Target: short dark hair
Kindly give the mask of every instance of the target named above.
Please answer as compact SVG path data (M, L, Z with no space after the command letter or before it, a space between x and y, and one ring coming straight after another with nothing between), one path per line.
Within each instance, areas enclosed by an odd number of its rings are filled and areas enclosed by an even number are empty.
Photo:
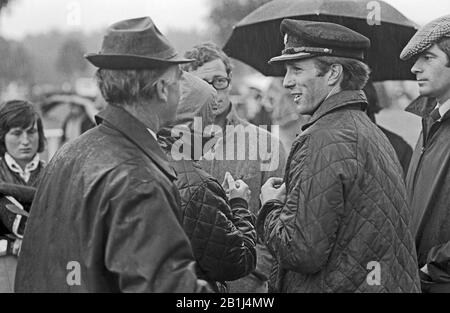
M343 69L343 73L344 77L341 83L341 88L344 90L362 90L366 84L369 79L370 69L367 65L360 61L355 59L339 57L321 56L317 57L314 57L315 64L319 72L318 75L321 76L325 75L333 64L338 64L342 65Z
M182 65L182 70L189 72L194 71L206 63L219 59L223 62L226 68L227 75L230 76L232 71L232 65L229 57L215 44L211 42L207 42L195 46L190 50L186 51L184 55L185 58L194 59L193 62Z
M447 58L447 62L446 67L450 67L450 38L446 37L444 37L444 38L437 42L436 43L437 46L446 54Z
M5 135L13 128L19 127L25 129L26 129L32 126L36 123L39 137L38 148L37 152L40 153L44 151L45 147L45 138L42 121L40 116L32 103L22 100L13 100L0 104L0 156L3 156L7 152L5 142Z

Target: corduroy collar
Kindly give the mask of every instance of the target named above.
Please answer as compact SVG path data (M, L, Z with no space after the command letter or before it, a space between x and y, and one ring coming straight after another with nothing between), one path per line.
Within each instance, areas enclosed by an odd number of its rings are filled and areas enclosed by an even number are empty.
M124 135L128 140L132 142L150 158L171 180L176 180L176 174L169 164L166 157L154 137L149 132L146 126L122 108L109 105L106 109L100 112L96 117L97 124L103 124L118 131Z
M423 118L428 118L430 114L436 106L438 101L434 98L432 98L421 96L417 98L404 110L406 111L414 114L419 116ZM445 115L441 118L441 122L450 118L450 111L447 111Z
M302 126L303 131L318 121L318 120L332 111L348 106L356 104L361 104L361 110L365 109L367 105L367 100L365 95L363 91L350 90L346 90L337 93L331 96L322 103L314 113L311 117L309 122Z

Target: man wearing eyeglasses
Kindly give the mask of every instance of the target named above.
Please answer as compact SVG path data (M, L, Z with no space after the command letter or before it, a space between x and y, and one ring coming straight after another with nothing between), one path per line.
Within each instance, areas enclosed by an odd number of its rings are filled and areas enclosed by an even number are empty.
M230 172L237 179L241 179L247 183L252 193L248 208L256 215L260 206L259 193L262 185L271 177L282 177L286 158L285 150L277 137L271 134L265 129L256 126L238 117L236 110L230 100L232 66L229 57L218 47L212 43L204 43L194 47L185 53L185 57L195 60L191 64L183 66L182 69L206 81L217 90L217 101L212 107L215 117L215 125L219 126L223 133L211 149L200 163L203 168L220 181L224 180L225 173ZM256 270L251 274L241 279L229 283L229 292L267 292L267 284L272 264L272 258L263 244L257 244L257 263ZM238 139L245 134L245 145Z

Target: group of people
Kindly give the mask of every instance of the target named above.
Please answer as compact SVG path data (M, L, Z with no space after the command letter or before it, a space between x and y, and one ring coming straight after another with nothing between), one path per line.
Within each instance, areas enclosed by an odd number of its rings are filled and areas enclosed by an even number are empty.
M286 43L282 54L267 61L284 65L286 69L283 85L289 92L300 114L309 116L287 155L276 135L239 118L231 100L232 68L230 59L213 43L199 44L181 57L149 17L121 21L108 27L100 52L86 55L87 60L98 68L96 75L99 88L108 106L95 117L97 126L60 148L45 168L38 155L44 148L42 122L31 103L24 101L10 101L0 106L0 199L1 237L7 248L0 258L13 271L0 280L18 292L411 292L450 292L450 152L447 139L450 123L450 16L445 16L428 24L418 31L402 52L401 59L416 58L412 72L416 74L421 95L407 110L423 116L423 131L412 157L405 165L384 132L366 113L368 98L363 90L369 80L370 70L363 60L371 41L359 33L337 24L286 19L280 25Z

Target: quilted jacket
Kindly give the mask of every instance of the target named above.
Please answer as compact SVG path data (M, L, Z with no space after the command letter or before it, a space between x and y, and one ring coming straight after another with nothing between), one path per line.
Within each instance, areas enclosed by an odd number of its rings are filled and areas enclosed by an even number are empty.
M158 133L160 145L164 148L171 163L177 174L177 179L175 183L180 193L181 199L182 225L191 242L194 255L197 261L199 277L213 283L217 282L232 281L247 275L255 269L256 263L256 232L254 226L256 218L248 209L248 203L243 199L233 199L230 203L224 190L218 181L202 169L196 160L195 145L202 149L202 134L194 125L194 117L201 117L204 125L212 124L213 118L210 104L215 100L216 92L207 83L185 72L181 82L181 94L177 112L177 119L171 127L189 131L190 136L174 137L180 134L164 129ZM174 144L182 144L183 148L175 151L181 151L180 155L175 155ZM198 154L197 159L202 156Z
M247 204L238 201L230 203L227 199L226 193L217 180L202 170L195 161L181 160L170 162L178 174L176 184L179 190L181 198L182 220L183 227L191 242L192 248L199 267L198 277L206 280L223 282L235 280L249 274L255 269L256 263L256 232L254 226L256 217L247 209Z
M409 227L410 218L407 204L405 187L402 176L402 170L394 150L380 129L371 122L363 110L366 105L365 95L359 91L344 91L330 97L321 104L294 143L287 164L285 178L287 193L286 202L270 201L264 205L258 218L258 229L269 248L277 257L279 264L278 273L275 285L278 291L287 292L418 292L420 287L414 243Z

